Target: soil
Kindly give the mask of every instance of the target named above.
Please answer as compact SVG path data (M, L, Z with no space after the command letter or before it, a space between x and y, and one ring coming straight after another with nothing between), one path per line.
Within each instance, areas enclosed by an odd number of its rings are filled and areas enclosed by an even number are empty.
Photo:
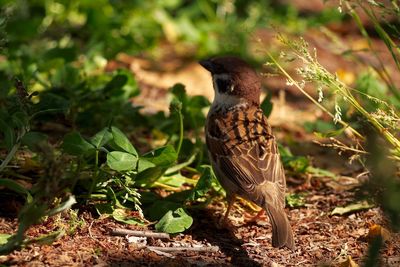
M152 226L142 227L120 224L109 218L94 218L90 211L81 211L78 217L82 224L74 231L65 235L50 245L40 245L34 244L5 256L0 256L0 263L11 266L356 266L345 263L350 259L360 264L367 254L370 229L375 225L387 226L378 207L341 216L331 214L333 208L354 202L353 192L334 190L321 181L313 180L308 188L304 189L304 184L294 187L290 186L290 191L301 191L305 195L305 206L287 210L295 236L296 246L294 251L284 248L272 248L271 243L271 227L268 221L260 220L255 223L244 223L243 210L251 211L238 200L230 216L231 227L219 229L219 222L226 207L226 202L221 199L216 200L204 210L189 210L195 219L192 226L186 233L176 235L167 240L148 238L143 240L111 235L111 230L118 228L152 230ZM381 251L381 266L399 266L392 263L400 259L400 234L389 233L388 238ZM59 216L52 217L30 229L27 234L32 237L47 233L71 224L71 217L66 213ZM157 247L218 247L218 252L172 252L163 252L147 249L146 246ZM0 218L0 231L9 233L16 229L17 224L15 219Z

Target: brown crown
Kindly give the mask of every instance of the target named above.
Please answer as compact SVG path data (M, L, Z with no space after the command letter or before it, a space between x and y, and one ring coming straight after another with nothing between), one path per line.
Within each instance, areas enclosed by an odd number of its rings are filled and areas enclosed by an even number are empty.
M259 77L252 67L247 63L243 60L237 57L231 56L226 56L222 57L217 57L205 60L200 61L199 64L209 71L212 75L215 74L227 74L231 76L232 82L236 89L232 92L230 94L243 98L247 99L251 103L259 105L260 101L261 82Z

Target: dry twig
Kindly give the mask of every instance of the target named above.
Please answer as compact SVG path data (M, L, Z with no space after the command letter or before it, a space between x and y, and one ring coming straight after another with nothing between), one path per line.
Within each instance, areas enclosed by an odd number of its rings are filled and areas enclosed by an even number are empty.
M130 230L126 229L116 228L117 229L112 229L111 233L114 235L124 236L127 235L135 236L140 237L149 237L163 239L170 239L170 235L166 233L159 233L150 231L146 231Z

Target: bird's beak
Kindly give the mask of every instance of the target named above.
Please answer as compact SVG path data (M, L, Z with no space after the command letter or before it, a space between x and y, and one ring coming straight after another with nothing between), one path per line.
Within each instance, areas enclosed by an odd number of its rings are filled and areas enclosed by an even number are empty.
M199 64L207 70L212 73L213 73L214 67L214 65L211 60L207 59L208 60L203 60L199 61Z

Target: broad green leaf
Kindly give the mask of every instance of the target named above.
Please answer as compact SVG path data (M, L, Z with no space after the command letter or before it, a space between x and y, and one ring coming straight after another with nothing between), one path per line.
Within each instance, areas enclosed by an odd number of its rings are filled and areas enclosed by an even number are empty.
M283 165L288 168L289 168L293 171L298 173L302 173L306 172L307 168L310 166L309 161L306 157L300 156L293 156L289 148L279 145L279 149Z
M138 174L135 180L136 184L142 187L146 187L150 186L162 176L165 170L164 168L157 166L154 167L145 169L145 170L139 173Z
M269 117L272 111L273 107L273 103L271 102L272 94L273 93L268 93L267 95L262 102L260 106L263 111L265 116L268 117Z
M112 169L118 171L127 171L132 170L136 168L136 164L138 160L139 159L135 156L131 154L124 152L116 151L112 151L107 154L107 165Z
M101 215L107 214L110 215L113 213L114 207L113 209L113 204L110 202L106 202L108 203L99 203L95 204L95 208L98 214Z
M179 208L174 211L171 210L167 212L155 226L155 228L157 231L174 234L175 233L179 233L184 231L189 228L192 224L193 222L193 218L187 214L183 208Z
M157 166L154 163L142 157L140 157L138 163L138 173L140 173L147 169Z
M167 169L165 173L167 175L169 175L182 169L188 166L193 163L196 158L196 155L198 154L194 154L190 156L187 161L174 165Z
M0 233L0 245L6 244L8 241L12 236L11 234L6 234Z
M366 201L360 201L362 202L354 203L353 203L344 207L336 207L331 213L331 215L342 215L362 210L370 209L370 208L374 207L374 205L369 203Z
M135 149L129 140L122 131L115 127L111 127L111 131L113 138L114 143L121 149L129 153L137 156L137 153Z
M111 140L113 136L112 135L108 128L104 128L99 132L93 136L90 140L91 142L97 149L103 146Z
M87 141L77 132L73 132L65 135L62 146L62 149L67 153L72 155L76 155L78 156L86 153L91 150L94 150L94 146Z
M193 179L190 179L181 175L180 173L176 173L174 174L166 176L167 175L165 175L161 177L157 180L160 183L165 184L169 186L176 187L180 187L184 184L193 184Z
M212 184L216 179L216 178L211 168L211 166L204 166L202 174L191 194L189 195L188 200L194 201L199 198L205 196L212 188Z
M126 75L122 74L117 74L119 75L115 75L109 83L103 88L104 93L113 95L114 94L124 93L123 92L122 87L127 83L128 79Z
M172 211L177 209L181 207L182 203L175 202L162 199L163 200L158 200L154 201L152 205L147 209L146 210L148 214L146 217L148 216L148 219L153 220L151 221L160 220L168 211Z
M135 225L139 225L141 226L145 225L141 219L136 217L129 216L124 209L115 209L112 213L112 217L117 221L127 224Z
M170 145L166 145L168 146L161 147L149 152L144 155L143 154L143 158L153 163L158 166L167 167L168 167L177 161L177 154L174 147Z
M28 146L28 147L31 151L35 151L38 150L39 146L42 142L47 142L48 135L38 132L27 132L22 138L22 144Z
M186 90L184 85L180 83L176 83L171 89L172 94L175 95L175 96L180 102L185 103L187 98Z

